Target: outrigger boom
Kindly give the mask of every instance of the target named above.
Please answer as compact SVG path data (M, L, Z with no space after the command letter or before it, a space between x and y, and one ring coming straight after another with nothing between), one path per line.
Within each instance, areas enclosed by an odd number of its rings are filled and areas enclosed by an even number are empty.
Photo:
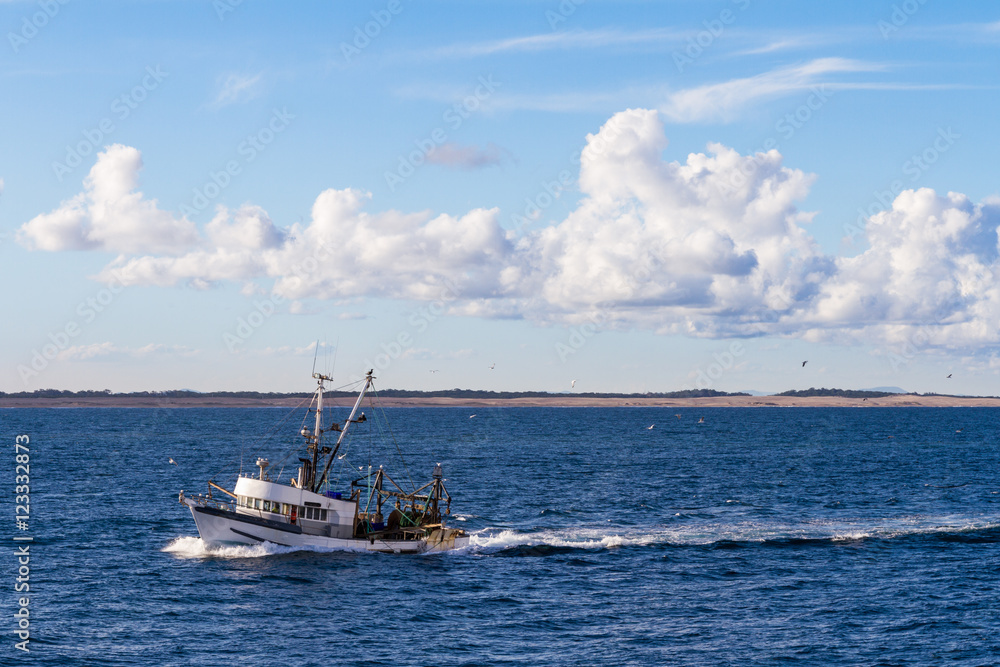
M441 510L442 501L445 506L445 515L450 513L451 498L445 487L440 462L435 466L431 481L410 492L406 491L380 467L373 473L370 465L367 475L352 480L346 492L329 491L329 473L340 452L351 425L368 421L363 413L358 412L375 379L371 369L348 417L342 425L335 423L324 430L323 422L324 383L333 379L320 373L312 373L318 384L313 400L315 419L312 431L304 426L299 432L306 440L306 457L301 457L297 475L285 483L270 479L271 463L265 458L257 458L258 475L240 475L232 492L210 480L208 495L187 495L181 490L179 501L189 507L202 539L211 544L255 544L267 542L285 546L299 546L409 553L449 550L468 546L470 538L463 530L446 527ZM333 448L322 444L325 432L340 432ZM234 501L220 501L212 496L212 488L232 497ZM388 517L382 513L386 502L394 502Z

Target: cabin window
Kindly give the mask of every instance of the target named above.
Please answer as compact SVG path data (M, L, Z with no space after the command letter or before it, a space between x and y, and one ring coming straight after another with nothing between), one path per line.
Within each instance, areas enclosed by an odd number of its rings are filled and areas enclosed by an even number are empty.
M290 509L288 504L282 503L281 506L281 514L284 515L289 515L290 511Z
M262 505L262 501L259 499L254 499L254 503L253 507L258 510L261 509Z
M307 507L302 508L302 514L303 518L311 520L326 521L327 519L327 510L313 507Z

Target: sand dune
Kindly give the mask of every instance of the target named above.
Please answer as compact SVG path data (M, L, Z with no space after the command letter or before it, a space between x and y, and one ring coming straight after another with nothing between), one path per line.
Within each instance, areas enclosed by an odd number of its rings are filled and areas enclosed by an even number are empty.
M901 407L1000 407L1000 398L900 394L885 397L868 399L835 397L755 396L724 396L704 398L604 398L567 395L554 395L550 397L491 399L432 397L406 398L382 398L381 403L387 407L640 407ZM238 407L293 407L303 402L298 398L262 399L197 397L171 398L148 397L111 397L79 398L20 398L0 397L0 408L130 407L141 408Z

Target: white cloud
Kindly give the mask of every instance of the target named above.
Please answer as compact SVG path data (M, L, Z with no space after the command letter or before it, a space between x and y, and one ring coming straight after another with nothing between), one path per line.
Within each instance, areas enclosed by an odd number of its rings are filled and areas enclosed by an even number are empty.
M661 110L672 121L680 123L709 122L732 122L743 108L759 101L770 99L823 84L827 75L846 72L878 71L884 68L880 65L842 58L822 58L800 65L780 68L758 75L678 91L670 95Z
M209 106L213 109L218 109L232 104L245 102L259 96L263 73L259 73L254 76L231 73L219 80L219 89L215 98Z
M159 344L149 344L139 348L133 348L118 346L110 342L104 342L85 345L71 346L59 353L57 357L60 361L72 360L79 361L86 361L107 358L120 358L124 357L141 358L157 355L177 356L190 357L196 355L197 351L184 346Z
M137 190L138 174L142 167L141 155L136 148L115 144L102 151L84 183L84 191L61 204L56 210L35 217L18 230L18 240L28 247L51 251L92 249L126 253L156 252L161 253L177 253L188 249L199 241L195 225L182 216L178 218L160 209L155 199L148 200Z
M447 58L465 58L494 55L500 53L538 52L551 50L586 49L603 48L613 46L631 46L647 44L663 49L665 42L672 43L681 41L692 33L660 28L643 30L629 31L611 29L599 30L576 30L552 32L473 43L447 45L423 53L432 57Z
M269 347L254 349L247 349L241 353L245 355L259 357L277 357L281 358L290 356L315 357L317 353L317 341L313 341L306 345L302 346L289 346ZM332 354L336 347L326 342L318 342L319 351L325 355Z
M307 225L295 225L284 233L277 231L260 208L244 207L230 220L230 213L222 208L206 231L215 245L176 257L160 256L121 257L106 268L101 279L110 280L114 270L125 284L171 285L181 282L245 281L261 277L275 278L274 292L293 300L309 297L327 299L372 295L396 298L434 299L460 282L469 295L490 293L512 247L498 221L498 210L476 209L462 216L399 213L394 210L371 215L363 209L370 195L354 190L328 190L320 194L313 206L311 222Z
M839 259L837 274L824 284L809 314L811 326L836 330L846 328L891 342L904 341L921 329L929 345L961 346L1000 342L1000 266L998 262L997 227L1000 222L1000 202L991 200L975 206L964 194L952 193L942 196L926 188L901 192L889 210L873 216L865 226L869 249L857 257Z
M798 211L794 202L805 197L813 177L782 166L778 152L746 157L720 145L710 145L710 154L689 154L686 164L662 161L667 142L657 112L639 109L618 113L595 135L590 135L581 157L580 187L586 197L566 220L523 239L520 247L528 260L504 275L525 296L538 293L540 312L527 311L534 317L549 317L554 312L585 319L599 312L609 321L707 336L725 332L750 332L748 323L789 311L816 288L816 283L831 267L799 225L810 217Z
M868 250L853 258L826 256L805 229L813 215L799 209L815 177L785 165L777 150L746 156L718 143L678 160L663 159L669 147L661 117L653 110L632 109L616 114L588 140L581 156L580 203L564 220L518 238L500 227L498 210L475 209L459 216L390 211L368 212L370 195L356 190L325 190L315 200L310 221L279 230L261 208L248 205L234 211L222 208L185 252L128 252L129 226L107 224L100 244L94 238L97 203L133 192L135 169L109 168L103 155L89 179L87 191L41 224L24 225L22 233L44 249L117 247L122 253L99 277L129 284L206 286L219 281L237 281L248 295L266 289L291 300L322 299L342 308L369 297L438 301L456 315L495 318L525 318L541 323L597 323L600 327L639 328L704 337L776 335L826 341L899 343L918 338L926 347L1000 345L1000 257L997 234L1000 198L976 204L960 193L940 195L929 189L901 192L890 210L872 217L865 230ZM163 221L178 222L159 211Z
M284 240L284 234L276 228L266 212L258 206L247 205L242 207L231 216L227 208L221 206L217 208L215 217L207 224L206 231L209 241L217 248L236 250L259 250L279 247Z

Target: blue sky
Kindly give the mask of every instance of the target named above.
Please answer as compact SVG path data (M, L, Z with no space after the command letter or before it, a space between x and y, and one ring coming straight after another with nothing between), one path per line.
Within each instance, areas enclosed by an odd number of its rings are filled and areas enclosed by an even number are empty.
M347 381L375 365L383 388L571 391L659 391L698 387L726 390L898 386L920 392L998 394L1000 312L996 103L1000 14L993 3L893 2L634 1L265 3L261 2L52 2L0 2L0 118L0 256L7 314L0 351L0 390L64 389L297 391L307 386L317 339L323 366Z

